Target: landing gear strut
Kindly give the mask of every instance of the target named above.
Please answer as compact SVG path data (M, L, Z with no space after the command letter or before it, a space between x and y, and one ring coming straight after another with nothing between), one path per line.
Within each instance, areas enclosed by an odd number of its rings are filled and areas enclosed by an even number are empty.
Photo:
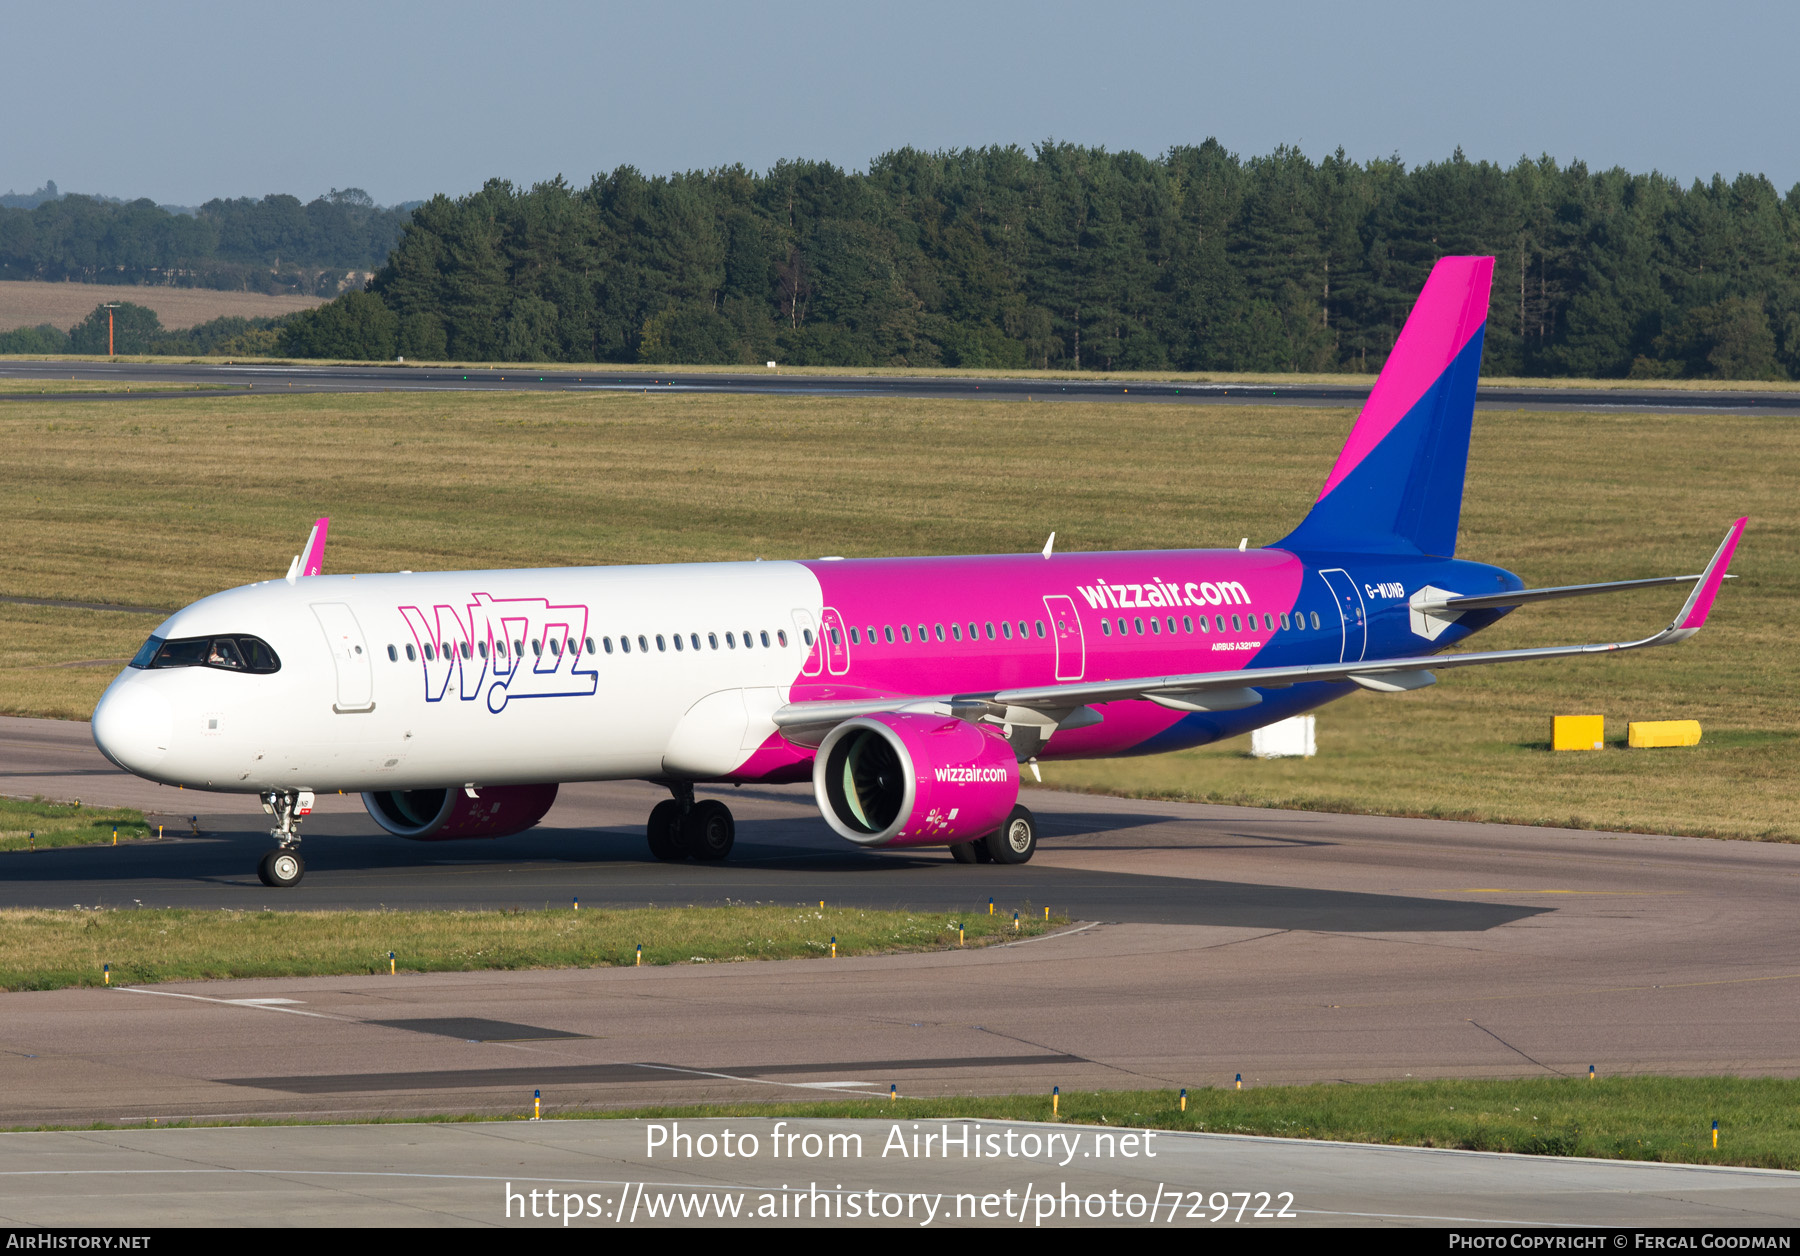
M721 861L729 855L735 841L735 823L728 806L716 800L695 801L692 783L686 782L665 782L674 796L653 807L647 826L647 838L651 854L659 861L678 862L690 856L703 861Z
M277 841L277 847L264 855L258 866L258 877L264 885L273 888L286 888L297 884L304 876L305 864L298 850L300 821L311 812L312 796L311 792L268 790L261 794L264 811L276 816L276 823L269 833Z

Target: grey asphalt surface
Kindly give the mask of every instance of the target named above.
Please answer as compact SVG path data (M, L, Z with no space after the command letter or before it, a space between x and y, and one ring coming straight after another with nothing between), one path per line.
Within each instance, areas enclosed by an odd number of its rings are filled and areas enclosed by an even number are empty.
M1163 1132L1143 1147L1155 1154L1118 1155L1120 1128L984 1122L981 1133L1013 1134L1015 1154L989 1159L883 1157L892 1121L788 1121L781 1135L858 1135L861 1144L840 1140L837 1157L775 1157L772 1120L681 1121L679 1132L694 1136L753 1135L758 1154L750 1158L650 1153L647 1122L619 1120L0 1134L0 1221L25 1226L351 1225L592 1227L698 1225L679 1212L704 1200L710 1225L736 1201L734 1227L875 1224L929 1230L953 1226L1407 1227L1629 1226L1792 1227L1800 1220L1800 1175L1771 1171L1600 1161ZM885 1220L849 1219L853 1195L857 1214L886 1212ZM554 1204L530 1194L554 1191Z
M93 401L121 395L137 400L180 396L229 397L271 392L496 391L653 391L767 395L1159 402L1201 404L1361 405L1369 389L1356 386L1226 383L1221 384L913 376L907 377L796 375L773 371L733 373L660 373L599 367L562 369L310 365L85 362L53 361L0 361L0 379L74 380L174 390L149 393L4 393L0 400ZM1593 390L1488 386L1478 389L1477 408L1595 411L1655 411L1800 414L1800 392L1691 391L1660 389Z
M792 962L277 979L0 994L0 1124L219 1117L516 1112L541 1088L549 1111L845 1093L935 1095L1215 1085L1442 1076L1606 1076L1629 1073L1800 1075L1800 847L1096 798L1031 791L1049 834L1032 864L995 874L943 860L836 850L800 798L778 790L741 796L745 856L719 867L652 865L635 825L655 796L646 786L571 786L539 834L448 849L357 835L351 799L327 800L342 837L316 836L309 879L293 892L263 890L252 875L254 813L211 807L209 816L237 817L243 834L0 856L4 902L295 907L358 903L559 907L578 889L583 903L827 902L1007 910L1048 904L1085 924L1060 935L982 950ZM7 790L152 805L156 788L95 766L81 726L7 720L0 729Z

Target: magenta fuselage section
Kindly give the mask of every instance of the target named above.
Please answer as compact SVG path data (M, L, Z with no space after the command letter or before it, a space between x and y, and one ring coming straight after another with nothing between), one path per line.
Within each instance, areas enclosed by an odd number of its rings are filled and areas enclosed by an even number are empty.
M1305 572L1301 560L1284 551L1158 551L1042 556L986 556L808 562L822 587L824 610L814 650L792 690L793 700L848 700L953 693L1237 669L1252 664L1281 629L1281 615L1293 612ZM1127 753L1171 729L1183 716L1150 702L1108 702L1102 723L1056 733L1042 757L1094 757ZM1336 624L1309 633L1336 662L1341 635Z

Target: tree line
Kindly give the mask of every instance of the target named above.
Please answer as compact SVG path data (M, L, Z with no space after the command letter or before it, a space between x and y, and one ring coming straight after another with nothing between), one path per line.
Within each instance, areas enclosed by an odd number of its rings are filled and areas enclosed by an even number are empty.
M145 199L126 202L80 195L56 195L27 208L0 207L0 279L72 280L129 284L163 283L224 289L337 295L349 272L372 271L383 263L397 241L411 206L380 207L361 189L336 189L305 204L292 195L211 200L191 214L172 212Z
M101 304L67 332L47 323L0 333L0 354L39 356L66 354L104 355L110 352L120 355L216 355L236 357L273 356L280 350L283 324L288 316L261 318L224 316L182 330L164 329L155 310L127 301L112 306L110 324L108 304Z
M1523 158L1510 168L1464 156L1411 168L1397 161L1312 160L1291 147L1243 160L1211 140L1154 158L1062 144L931 153L903 148L854 173L820 162L783 162L762 175L737 167L650 178L627 166L576 188L560 178L524 189L497 180L460 199L439 195L419 206L369 287L287 322L283 350L296 356L671 363L762 363L1148 370L1377 371L1436 257L1479 252L1498 257L1485 353L1488 374L1800 378L1800 187L1783 197L1760 175L1699 182Z
M1318 162L1291 148L1243 159L1212 140L1155 157L1054 143L931 153L902 148L855 172L810 160L653 176L626 166L577 187L560 178L526 188L495 179L466 197L437 196L413 209L371 282L320 307L259 328L287 356L521 361L871 365L1100 370L1378 371L1436 257L1477 252L1497 256L1484 371L1529 376L1800 378L1800 186L1781 196L1762 175L1695 181L1524 158L1509 167L1463 156L1415 167L1332 155ZM268 198L207 206L223 258L303 237L264 226L230 237L213 206L256 207L244 222L299 221Z

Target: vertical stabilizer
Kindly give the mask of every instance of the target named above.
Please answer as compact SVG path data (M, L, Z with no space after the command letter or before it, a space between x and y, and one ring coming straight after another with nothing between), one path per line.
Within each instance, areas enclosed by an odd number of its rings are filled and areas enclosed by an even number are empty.
M1493 257L1444 257L1437 261L1311 512L1279 546L1289 549L1335 552L1416 552L1444 556L1453 555L1459 522L1470 433L1494 261Z

